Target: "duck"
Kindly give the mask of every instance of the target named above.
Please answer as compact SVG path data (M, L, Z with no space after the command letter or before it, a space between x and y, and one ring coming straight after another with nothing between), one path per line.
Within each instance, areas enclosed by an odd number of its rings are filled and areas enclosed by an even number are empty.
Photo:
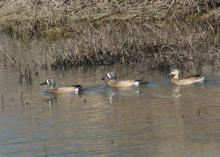
M146 84L149 82L145 81L141 80L143 79L137 80L117 80L117 76L115 72L113 70L112 72L108 72L106 76L102 77L102 80L106 80L107 81L107 85L114 88L124 88L128 87L137 86L141 84Z
M73 85L61 87L57 88L56 85L56 83L54 79L47 79L46 81L40 84L41 85L49 85L49 89L48 92L52 94L58 95L61 94L74 93L78 93L81 89L82 88L81 85Z
M171 76L170 82L176 85L190 85L195 83L199 83L200 81L200 83L204 81L205 77L203 77L199 74L190 76L182 79L179 78L179 73L181 72L177 69L173 69L173 71L172 69L169 75Z

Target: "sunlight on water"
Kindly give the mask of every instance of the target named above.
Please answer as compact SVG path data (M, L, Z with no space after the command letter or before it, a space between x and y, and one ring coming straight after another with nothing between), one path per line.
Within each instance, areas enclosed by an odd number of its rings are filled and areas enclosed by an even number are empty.
M114 68L100 68L93 71L79 70L51 72L45 73L44 71L34 78L33 85L29 86L18 84L17 73L7 71L14 71L10 68L1 66L0 73L0 92L1 96L0 115L0 155L5 157L14 156L31 157L54 156L99 157L110 156L131 157L138 156L161 157L218 157L220 153L220 87L220 74L207 74L207 79L203 84L181 87L171 85L167 77L155 72L152 74L138 73L135 69L128 72L122 68L114 67L117 71L120 79L138 79L139 75L150 82L148 84L138 87L134 87L122 90L117 90L109 88L100 79L105 73ZM69 84L81 84L85 87L83 91L78 94L68 94L55 97L45 92L48 88L38 85L47 78L55 78L59 86Z

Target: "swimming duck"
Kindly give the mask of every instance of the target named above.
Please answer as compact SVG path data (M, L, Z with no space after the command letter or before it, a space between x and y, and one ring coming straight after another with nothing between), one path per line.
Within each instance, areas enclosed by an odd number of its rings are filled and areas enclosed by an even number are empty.
M179 79L179 73L180 73L178 69L173 69L170 73L169 75L173 78L170 79L171 83L172 83L176 85L188 85L199 82L203 82L205 78L206 77L201 77L200 74L194 75L188 77L183 79Z
M80 91L81 87L81 85L74 85L61 87L57 88L56 85L56 83L54 79L47 79L46 81L40 84L41 85L47 85L45 84L49 85L49 92L53 94L57 94L56 95L61 94L74 93L72 92L78 93Z
M134 86L139 86L137 85L148 83L147 81L139 80L128 80L118 81L117 78L116 74L113 70L112 72L106 73L108 74L101 79L103 80L107 80L107 84L111 87L116 88L122 88Z

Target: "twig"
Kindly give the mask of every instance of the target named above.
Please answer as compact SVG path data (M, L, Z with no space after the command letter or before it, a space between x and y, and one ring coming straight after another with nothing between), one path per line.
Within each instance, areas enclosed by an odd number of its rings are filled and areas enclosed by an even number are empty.
M2 106L2 110L4 110L5 106L4 98L4 94L1 94Z
M24 99L23 98L24 92L22 90L20 97L22 107L23 105L24 107Z
M45 157L48 157L47 151L47 147L45 145L43 146L44 148Z

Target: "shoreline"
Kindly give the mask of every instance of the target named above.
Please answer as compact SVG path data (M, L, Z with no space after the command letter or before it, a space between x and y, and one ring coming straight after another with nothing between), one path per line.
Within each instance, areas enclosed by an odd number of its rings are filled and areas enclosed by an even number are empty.
M190 10L191 6L186 7L179 4L166 4L159 0L154 3L141 3L137 2L133 4L126 3L118 7L113 5L95 4L85 4L84 7L76 9L73 4L57 5L46 4L46 1L42 0L38 3L17 5L14 9L15 2L0 2L0 17L0 26L7 37L8 42L15 46L7 45L2 46L4 52L3 57L16 67L21 75L32 75L32 67L36 66L46 68L61 69L70 67L89 66L96 66L120 64L132 64L145 63L152 66L155 69L159 68L166 69L173 67L183 69L188 66L198 67L202 64L212 62L218 67L220 64L219 50L220 40L220 32L218 31L220 27L220 8L215 8L199 13L198 13L194 5L194 10ZM3 9L9 8L7 12ZM41 47L46 47L42 50L41 51Z

